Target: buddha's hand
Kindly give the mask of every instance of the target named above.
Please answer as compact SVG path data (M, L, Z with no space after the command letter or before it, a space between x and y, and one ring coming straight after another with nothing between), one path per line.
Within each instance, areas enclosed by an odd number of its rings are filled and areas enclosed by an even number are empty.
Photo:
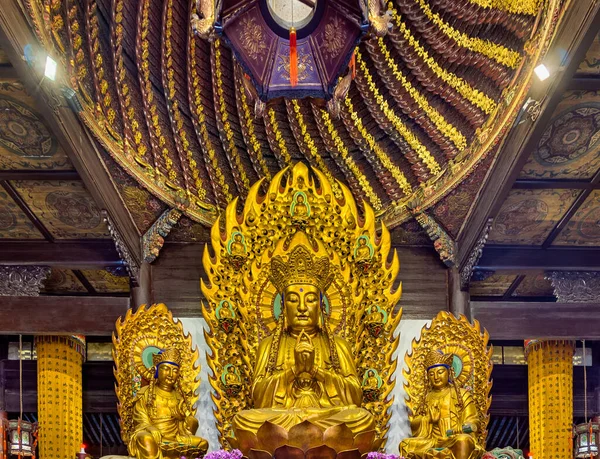
M195 435L196 431L198 430L199 424L198 420L193 416L187 416L185 420L185 429L189 434L194 435Z
M475 430L473 424L467 423L462 426L462 432L468 434L473 433Z
M438 405L437 404L433 404L430 408L429 413L431 421L431 422L435 423L439 422L440 418L440 409Z
M314 365L315 353L315 348L309 335L302 331L298 336L294 350L295 360L295 366L296 374L300 374L304 372L311 373Z
M148 426L146 429L147 432L151 434L152 437L156 444L156 445L160 445L162 440L162 436L161 433L156 427L152 426Z

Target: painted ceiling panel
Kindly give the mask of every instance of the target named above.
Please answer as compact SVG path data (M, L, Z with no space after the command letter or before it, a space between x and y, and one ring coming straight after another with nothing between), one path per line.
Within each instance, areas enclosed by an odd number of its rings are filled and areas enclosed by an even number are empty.
M472 281L470 285L470 292L471 296L503 296L516 278L518 276L514 275L494 274L481 281Z
M536 275L527 275L518 286L512 296L521 297L551 297L554 295L552 286L550 281L545 279L545 275L544 273Z
M129 292L129 278L126 276L117 276L105 270L82 270L81 272L87 279L94 289L99 293L125 293Z
M565 94L537 147L522 170L519 178L534 179L590 179L600 167L600 91L570 91Z
M595 190L590 195L569 222L556 239L553 244L562 246L566 245L585 246L600 246L600 190Z
M599 33L588 51L584 60L578 69L577 73L589 75L600 75L600 33Z
M541 245L559 220L567 211L579 194L580 190L528 190L518 189L511 191L494 222L488 239L489 243L504 244Z
M0 187L0 238L17 239L43 239L43 237L35 227L31 221L6 192Z
M102 217L91 196L80 181L21 181L11 182L32 211L42 223L46 226L53 236L59 239L106 238L110 237Z
M50 274L43 284L42 293L64 294L69 293L85 293L87 290L74 274L73 271L68 269L52 268Z
M9 81L0 81L0 169L10 170L19 169L44 170L50 169L61 170L73 170L72 165L56 139L51 133L40 116L36 113L34 100L27 94L23 85L15 80Z

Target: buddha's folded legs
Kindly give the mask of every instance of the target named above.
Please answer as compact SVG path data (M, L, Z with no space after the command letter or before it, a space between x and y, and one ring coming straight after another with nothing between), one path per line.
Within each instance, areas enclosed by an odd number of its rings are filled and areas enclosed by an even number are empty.
M304 421L308 421L324 430L334 425L345 424L355 434L375 429L375 422L373 417L367 410L353 406L347 407L337 407L326 409L309 408L305 409L284 409L272 408L245 410L238 413L233 420L233 427L235 432L243 430L256 434L262 425L267 421L287 430Z
M162 457L159 446L150 432L146 431L141 431L136 433L130 444L130 454L143 459L162 459Z
M414 437L405 439L400 443L400 456L409 459L424 459L425 457L426 451L433 447L436 444L435 439Z

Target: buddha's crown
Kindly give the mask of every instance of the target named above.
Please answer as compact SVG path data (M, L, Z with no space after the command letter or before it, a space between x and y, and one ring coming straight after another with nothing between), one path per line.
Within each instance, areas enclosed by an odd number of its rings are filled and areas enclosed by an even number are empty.
M427 370L434 367L440 366L444 366L450 370L453 360L453 354L445 354L440 350L431 350L425 358L425 365Z
M323 294L327 289L332 281L333 276L330 270L330 261L326 256L317 258L312 256L310 249L303 245L297 245L289 254L287 261L278 255L272 258L270 270L270 280L281 294L288 286L296 284L310 284L316 286Z
M161 351L153 355L153 362L154 366L158 368L159 365L163 363L167 363L175 365L180 367L182 363L182 358L180 352L176 348L172 347Z

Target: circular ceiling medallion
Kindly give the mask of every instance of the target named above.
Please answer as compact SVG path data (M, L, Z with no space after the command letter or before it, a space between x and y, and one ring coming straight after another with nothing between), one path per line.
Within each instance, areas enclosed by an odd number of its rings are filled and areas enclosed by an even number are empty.
M41 120L27 106L12 98L2 95L0 98L0 146L21 157L36 158L45 158L53 156L57 149L57 143Z
M86 196L71 192L65 191L57 191L49 193L46 197L46 203L56 218L65 224L80 229L92 229L97 227L101 221L100 215L91 199Z
M536 160L544 166L562 166L573 162L592 150L600 141L600 104L591 103L578 105L561 114L553 120L549 128L545 131L534 155Z
M315 0L313 6L309 6L305 1L299 0L267 0L267 4L270 12L274 20L281 26L285 28L289 28L293 26L297 29L299 29L307 25L310 21L316 10L317 1Z

